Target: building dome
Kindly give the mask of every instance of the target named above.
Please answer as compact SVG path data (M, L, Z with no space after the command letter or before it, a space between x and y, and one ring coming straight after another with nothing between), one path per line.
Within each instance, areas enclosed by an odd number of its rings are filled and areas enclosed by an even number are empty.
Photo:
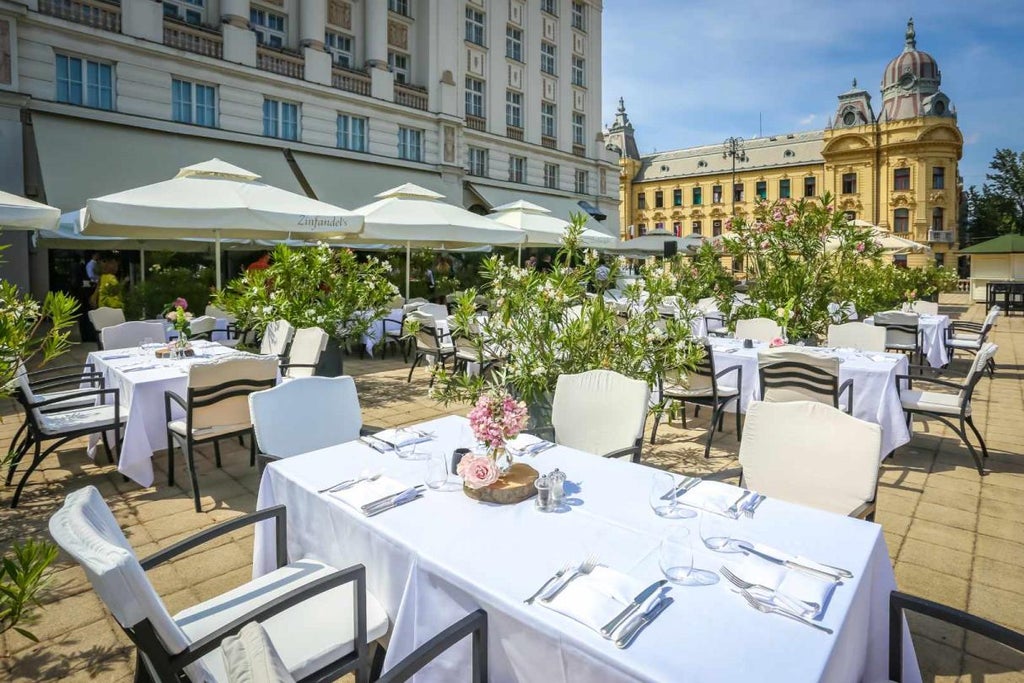
M912 18L907 25L905 46L903 52L888 63L883 74L882 90L895 86L911 86L915 80L929 80L940 81L941 77L937 62L929 53L921 51L916 48L916 34Z
M907 24L904 49L898 56L889 62L884 71L881 87L883 99L881 120L892 120L907 119L922 116L946 116L954 114L947 97L940 91L941 73L936 60L929 54L917 49L914 24L912 17Z

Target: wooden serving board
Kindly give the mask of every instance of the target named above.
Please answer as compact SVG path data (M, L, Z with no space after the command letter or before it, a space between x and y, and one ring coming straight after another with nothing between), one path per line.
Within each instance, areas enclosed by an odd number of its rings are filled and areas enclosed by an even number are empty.
M155 351L155 357L167 359L173 357L173 350L168 348L160 348ZM185 350L185 357L195 357L195 352L192 347L187 347Z
M502 478L490 486L482 489L472 489L464 486L464 491L467 496L478 501L504 505L522 502L536 495L536 490L534 483L539 476L538 472L530 466L523 463L514 463Z

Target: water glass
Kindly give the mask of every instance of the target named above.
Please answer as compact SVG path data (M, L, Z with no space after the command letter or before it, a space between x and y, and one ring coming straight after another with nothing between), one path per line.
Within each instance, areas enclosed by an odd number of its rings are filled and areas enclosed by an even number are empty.
M445 487L448 481L448 463L443 453L439 452L433 452L428 454L426 464L424 482L429 489L434 490L439 490Z
M708 511L703 511L700 516L699 529L702 542L707 548L717 552L738 552L732 542L735 537L735 526L737 521Z
M676 484L675 479L670 473L658 472L652 475L649 497L650 508L660 517L670 517L673 510L677 505L675 491Z
M140 343L138 349L138 354L141 356L147 355L146 354L153 343L153 337L145 337Z
M690 532L685 526L674 526L661 542L659 552L659 561L660 567L665 577L674 583L687 584L693 570L693 553Z

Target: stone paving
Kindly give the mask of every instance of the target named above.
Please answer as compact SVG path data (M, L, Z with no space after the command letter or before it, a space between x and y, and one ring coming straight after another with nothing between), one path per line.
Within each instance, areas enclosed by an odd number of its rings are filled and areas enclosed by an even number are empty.
M883 465L876 520L882 525L900 588L974 613L1024 631L1024 380L1024 317L1002 318L993 338L1000 345L996 378L982 380L974 398L975 419L990 448L989 475L979 477L965 448L938 422L916 422L914 439ZM223 469L214 467L211 448L198 449L203 512L193 512L190 492L181 486L167 487L164 454L156 454L157 486L146 490L124 480L102 458L95 464L86 456L83 443L69 444L35 473L18 510L0 509L0 553L16 539L46 536L46 521L68 492L87 484L98 486L140 557L216 523L254 509L258 480L255 468L248 467L248 452L236 444L224 450ZM12 632L0 636L0 679L11 681L66 680L118 681L130 679L135 666L132 646L91 589L81 570L61 553L37 620L30 627L42 642L37 645ZM1024 681L1024 658L949 627L914 618L912 627L925 681ZM171 613L249 580L252 548L252 532L245 529L148 573ZM402 360L372 361L348 358L345 369L356 377L366 424L386 426L419 422L466 409L445 408L426 398L427 371L418 371L410 385ZM645 446L645 463L687 474L709 474L727 480L735 476L737 444L730 424L715 438L711 459L703 459L704 414L683 430L677 422L660 427L657 446ZM953 317L980 321L985 311L959 294L943 297L943 310ZM20 421L12 403L0 404L0 449L5 449ZM955 361L945 374L957 379L967 370L967 359ZM82 360L91 346L77 346L71 357ZM0 497L6 507L10 491Z

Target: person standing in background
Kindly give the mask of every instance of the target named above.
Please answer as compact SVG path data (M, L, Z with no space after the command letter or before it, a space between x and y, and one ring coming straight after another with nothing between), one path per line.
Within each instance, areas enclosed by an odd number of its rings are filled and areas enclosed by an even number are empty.
M90 302L98 280L98 268L93 264L98 264L98 254L93 253L88 261L84 257L78 260L74 273L74 280L76 296L79 306L77 313L78 317L80 340L84 342L97 342L97 336L91 322L88 318L88 312L90 308ZM97 275L95 282L90 274L90 270Z
M90 259L86 264L85 271L87 279L91 282L94 288L99 282L101 273L100 270L100 256L99 252L93 252Z

